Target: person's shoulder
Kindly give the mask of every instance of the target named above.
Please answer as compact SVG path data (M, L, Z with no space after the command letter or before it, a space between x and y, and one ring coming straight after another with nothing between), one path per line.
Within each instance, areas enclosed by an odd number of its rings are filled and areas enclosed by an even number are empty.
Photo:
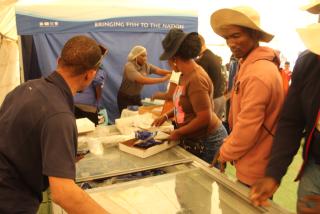
M131 61L127 61L125 65L125 67L132 67L130 66L134 67L135 66L133 62Z
M198 69L198 70L192 73L189 78L189 81L193 83L196 82L210 82L211 80L208 74L206 73L204 69Z
M72 97L67 97L69 96L64 93L61 93L61 89L57 87L51 86L50 85L50 89L47 91L41 91L42 95L39 101L40 102L42 102L41 106L45 106L48 111L48 114L54 114L62 112L70 113L73 114L73 108ZM46 92L50 92L50 97L47 96Z
M129 61L125 64L125 68L124 66L126 72L131 71L136 71L137 69L136 65L132 62L130 61Z
M305 51L301 53L296 61L295 65L292 72L292 78L296 80L301 79L301 80L306 79L308 78L306 77L312 78L318 75L318 69L316 69L320 67L320 61L319 56L313 53L308 50Z
M204 53L204 56L206 56L216 60L219 59L219 56L214 53L209 49L206 49Z
M296 65L298 65L302 63L309 63L313 61L318 60L318 58L319 56L315 54L308 50L305 50L305 51L301 53L298 57L296 61Z
M317 55L308 50L306 50L304 51L303 52L299 54L298 59L301 58L315 56Z

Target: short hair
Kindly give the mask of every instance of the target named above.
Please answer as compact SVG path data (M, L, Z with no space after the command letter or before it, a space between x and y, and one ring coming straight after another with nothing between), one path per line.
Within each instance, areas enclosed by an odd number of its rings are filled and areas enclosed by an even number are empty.
M198 34L189 34L182 43L179 48L175 56L179 57L184 60L194 59L195 58L199 55L201 48L200 38L199 38Z
M287 61L286 60L285 65L290 65L290 63L291 62Z
M61 52L60 58L61 60L60 65L72 68L72 74L76 76L84 73L88 70L93 69L98 69L100 63L99 62L102 56L102 51L96 41L88 37L83 35L79 35L71 38L65 44Z

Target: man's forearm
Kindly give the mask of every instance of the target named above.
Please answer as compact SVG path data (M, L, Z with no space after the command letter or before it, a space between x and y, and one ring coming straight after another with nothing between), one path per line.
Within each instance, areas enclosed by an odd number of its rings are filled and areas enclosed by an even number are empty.
M108 213L85 192L79 187L75 184L73 180L69 179L59 178L53 177L49 177L49 180L52 200L57 204L63 208L67 213L72 214L83 214L88 213L103 214Z

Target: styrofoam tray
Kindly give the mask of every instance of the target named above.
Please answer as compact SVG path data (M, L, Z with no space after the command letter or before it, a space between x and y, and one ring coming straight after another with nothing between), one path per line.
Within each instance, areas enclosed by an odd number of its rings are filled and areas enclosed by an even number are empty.
M144 149L136 147L133 146L137 139L130 139L130 140L123 142L119 143L119 148L120 150L128 153L142 158L146 158L153 155L177 145L177 142L175 141L171 141L169 142L167 141L162 144L153 146L147 149Z

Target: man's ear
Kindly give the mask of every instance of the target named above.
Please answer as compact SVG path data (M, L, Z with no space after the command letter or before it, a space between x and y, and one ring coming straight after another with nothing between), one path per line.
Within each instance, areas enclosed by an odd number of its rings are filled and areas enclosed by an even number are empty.
M97 70L95 69L91 69L86 72L86 77L85 75L86 80L89 79L93 79L95 77Z

